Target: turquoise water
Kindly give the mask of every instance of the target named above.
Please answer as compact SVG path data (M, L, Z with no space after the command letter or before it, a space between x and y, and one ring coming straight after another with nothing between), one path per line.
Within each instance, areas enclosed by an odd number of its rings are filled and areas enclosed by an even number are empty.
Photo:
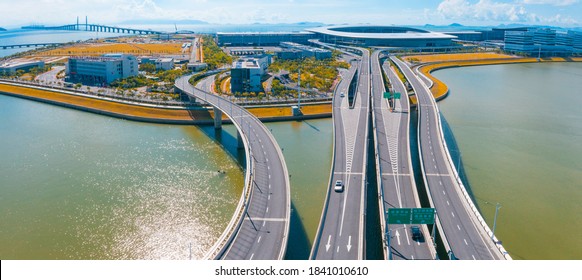
M193 258L201 258L222 232L229 221L244 185L243 172L238 163L203 131L195 127L145 124L111 118L0 95L0 217L0 259L189 259L191 243ZM226 171L226 175L218 173L217 169Z
M582 79L582 63L544 63L485 66L458 68L437 71L433 74L448 85L451 91L449 97L439 103L442 112L451 126L461 151L464 168L477 201L489 225L493 225L495 203L501 203L502 207L499 213L496 234L515 259L582 259L582 241L579 237L582 226L582 91L579 84Z
M68 109L11 97L0 95L0 225L0 259L188 259L191 251L193 259L200 259L214 243L230 220L241 193L244 182L244 174L237 160L241 154L236 148L236 132L233 126L226 126L217 135L212 127L175 126L138 123ZM307 258L318 225L328 179L331 160L331 119L268 124L282 148L291 175L293 210L288 258ZM223 175L218 170L227 171Z

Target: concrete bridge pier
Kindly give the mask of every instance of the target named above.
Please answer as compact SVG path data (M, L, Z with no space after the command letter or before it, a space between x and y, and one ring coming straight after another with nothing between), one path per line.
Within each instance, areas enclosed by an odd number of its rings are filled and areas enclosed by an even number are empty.
M237 129L237 149L244 149L244 145L242 137L240 133L240 131L239 133Z
M214 126L215 130L219 130L222 129L222 111L215 107L213 107L214 115Z

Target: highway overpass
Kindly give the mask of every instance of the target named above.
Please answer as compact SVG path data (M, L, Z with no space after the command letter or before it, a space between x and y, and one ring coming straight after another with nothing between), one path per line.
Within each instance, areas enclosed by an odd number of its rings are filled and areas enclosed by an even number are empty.
M334 153L326 199L317 233L309 259L322 260L340 259L345 260L360 260L365 258L365 215L366 173L369 115L370 79L369 50L359 49L363 54L359 60L351 62L352 67L347 71L342 72L342 79L335 92L333 100L333 117ZM343 186L343 191L338 192L334 190L335 182L340 180ZM352 105L350 103L350 92L354 93ZM357 83L352 84L353 78L357 78ZM351 92L350 85L354 86Z
M280 148L269 130L253 115L243 108L221 97L196 88L188 82L191 75L178 78L175 84L177 88L191 97L205 102L214 107L215 121L215 128L220 128L222 121L222 113L226 114L235 126L238 132L239 143L243 144L246 154L245 188L234 216L224 233L207 255L206 259L243 260L279 260L284 258L289 233L290 211L290 186L287 168Z
M406 90L402 82L387 62L380 66L380 51L375 51L372 55L371 63L372 79L372 111L373 129L376 152L375 156L379 203L380 219L383 235L384 255L385 259L404 260L425 259L423 260L435 259L436 253L430 233L425 225L386 225L385 214L389 208L421 208L411 160L409 131L410 119L409 108L410 108ZM386 91L383 69L391 85L390 91L402 93L402 98L393 100L394 104L394 110L392 110L389 100L382 95ZM410 226L419 226L424 235L421 239L413 240L410 230Z
M437 216L436 222L445 247L451 258L467 260L485 260L512 259L505 250L496 240L473 203L467 192L459 179L446 144L441 124L439 109L430 91L426 86L411 70L406 64L391 55L391 60L400 68L413 88L417 97L418 121L417 133L418 139L418 146L424 182L431 205L436 208Z

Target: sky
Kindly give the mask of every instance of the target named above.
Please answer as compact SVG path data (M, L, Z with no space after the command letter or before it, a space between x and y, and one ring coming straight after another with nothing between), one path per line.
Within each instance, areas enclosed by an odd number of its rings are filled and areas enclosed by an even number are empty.
M50 25L75 23L77 15L83 20L87 15L90 23L113 24L131 20L169 19L174 20L200 20L217 24L281 23L312 22L319 22L327 24L360 24L364 23L390 25L447 25L453 23L484 26L514 23L532 25L548 25L564 27L582 27L582 0L410 0L406 1L378 0L239 0L50 0L0 0L0 27L17 27L30 24L39 24Z

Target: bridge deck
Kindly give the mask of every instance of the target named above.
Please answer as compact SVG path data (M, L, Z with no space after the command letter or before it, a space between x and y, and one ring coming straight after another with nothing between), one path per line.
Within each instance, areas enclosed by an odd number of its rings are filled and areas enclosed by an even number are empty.
M472 203L467 196L463 186L459 182L455 168L451 162L444 138L440 118L440 113L434 98L426 86L411 70L405 63L391 56L392 61L396 63L411 84L416 94L418 102L418 142L425 185L430 200L437 212L437 225L446 248L457 258L469 260L476 259L506 259L488 234L488 227L480 222L480 214L472 207Z
M240 212L235 214L236 223L232 226L232 233L226 233L224 243L215 245L216 252L212 252L210 257L230 260L241 259L262 259L266 260L283 259L286 249L289 230L290 212L290 186L287 168L280 148L268 129L254 116L243 108L216 95L208 93L194 87L188 83L189 76L179 78L176 82L176 87L191 96L204 101L219 109L232 120L243 140L247 154L246 184ZM244 198L245 192L248 197Z

